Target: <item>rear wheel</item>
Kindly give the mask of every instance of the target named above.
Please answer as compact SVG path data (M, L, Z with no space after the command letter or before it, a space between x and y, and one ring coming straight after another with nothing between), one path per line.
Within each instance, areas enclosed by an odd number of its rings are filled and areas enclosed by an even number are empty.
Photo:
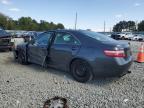
M24 65L28 64L28 63L26 59L25 54L21 51L19 52L18 53L18 61L20 64L24 64Z
M72 62L71 67L71 71L74 78L76 80L79 82L85 83L86 82L92 80L93 77L92 70L88 63L82 60L76 60Z

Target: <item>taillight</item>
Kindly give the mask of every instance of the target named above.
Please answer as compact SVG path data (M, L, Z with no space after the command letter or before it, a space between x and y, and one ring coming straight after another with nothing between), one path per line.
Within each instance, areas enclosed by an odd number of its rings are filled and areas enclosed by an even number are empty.
M126 57L124 50L115 50L117 51L113 50L105 50L104 52L106 56L113 57L122 57L122 58Z

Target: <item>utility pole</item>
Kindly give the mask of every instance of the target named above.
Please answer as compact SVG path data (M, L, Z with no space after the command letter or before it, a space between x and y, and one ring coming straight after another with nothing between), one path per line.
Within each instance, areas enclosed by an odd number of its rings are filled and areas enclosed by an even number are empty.
M105 27L106 25L104 20L104 22L104 34L105 32Z
M77 28L77 13L76 11L75 23L75 31Z

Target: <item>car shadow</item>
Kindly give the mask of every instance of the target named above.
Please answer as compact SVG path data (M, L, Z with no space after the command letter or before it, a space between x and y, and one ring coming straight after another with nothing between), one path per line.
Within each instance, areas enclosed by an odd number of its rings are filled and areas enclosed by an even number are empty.
M62 70L50 67L46 68L43 67L39 65L35 64L32 64L28 65L28 67L34 69L36 73L37 72L47 72L52 74L57 75L64 78L64 79L69 81L72 82L70 81L77 83L81 83L79 82L78 82L74 79L70 73ZM92 80L87 82L86 84L91 85L101 86L108 85L121 79L119 78L115 78L111 77L109 78L105 78L99 77L101 78L96 78Z
M29 64L28 67L34 69L36 73L37 72L42 72L40 71L47 72L53 74L61 76L59 77L64 77L65 78L66 76L67 79L74 80L70 74L69 72L62 70L50 67L47 67L47 68L40 66L42 65L33 64Z
M36 64L31 64L27 65L23 65L21 66L25 66L30 69L35 70L32 72L47 72L52 74L57 75L64 78L64 80L66 80L70 82L80 83L76 81L75 81L69 72L68 72L61 70L50 67L46 68ZM96 86L101 86L108 85L116 81L120 80L120 78L96 78L92 80L86 83L86 84ZM6 63L12 63L18 65L22 65L20 64L11 57L8 57L8 61L7 59Z

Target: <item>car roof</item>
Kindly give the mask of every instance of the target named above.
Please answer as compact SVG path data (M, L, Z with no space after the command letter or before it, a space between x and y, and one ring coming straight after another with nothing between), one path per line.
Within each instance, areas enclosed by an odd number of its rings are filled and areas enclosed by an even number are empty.
M56 30L49 30L45 32L80 32L82 30L78 30L68 29L60 29Z

